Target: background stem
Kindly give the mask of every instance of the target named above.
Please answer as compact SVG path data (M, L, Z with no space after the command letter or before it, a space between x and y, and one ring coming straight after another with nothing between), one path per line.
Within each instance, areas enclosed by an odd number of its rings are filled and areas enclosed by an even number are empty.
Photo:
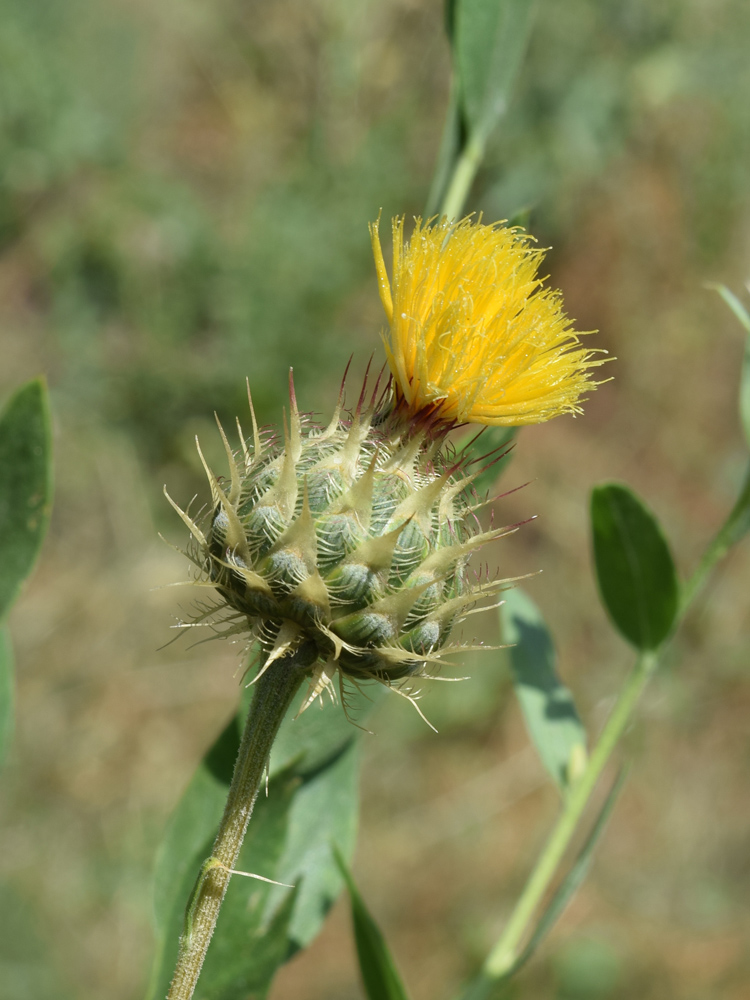
M601 734L584 773L570 792L562 812L500 939L486 960L483 971L488 978L497 979L506 974L516 962L519 945L541 900L546 892L577 828L581 816L608 760L629 722L634 708L658 660L656 653L641 653Z
M439 213L441 217L446 217L449 221L453 221L461 215L470 190L482 161L484 153L484 144L480 144L476 139L471 139L461 152L455 164L447 190Z
M189 902L175 971L166 1000L191 1000L231 876L228 870L234 867L243 841L274 739L290 705L317 652L312 644L305 644L294 653L276 661L257 681L242 738L225 808L211 855L202 866Z

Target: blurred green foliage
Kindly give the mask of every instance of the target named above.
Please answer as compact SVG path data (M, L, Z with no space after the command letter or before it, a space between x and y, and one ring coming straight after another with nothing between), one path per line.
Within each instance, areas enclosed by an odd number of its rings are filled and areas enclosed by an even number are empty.
M371 3L319 2L294 22L295 2L287 0L273 14L254 4L162 3L156 7L3 0L0 9L0 243L6 255L23 254L35 317L51 332L57 391L90 416L132 431L149 462L182 461L182 430L190 418L217 410L228 419L243 408L242 374L249 373L263 418L274 419L290 362L304 388L321 379L327 390L346 360L351 335L374 351L381 318L368 307L365 325L356 301L372 283L365 224L379 209L421 211L447 90L447 57L434 13L420 6L381 12ZM609 164L635 145L678 145L674 172L705 267L728 245L734 218L749 198L745 166L750 140L744 97L750 83L746 51L748 8L738 0L719 4L574 1L566 4L542 3L516 101L480 179L477 204L492 216L509 216L531 204L541 234L565 242L594 179L606 187ZM421 48L435 67L408 63L410 53ZM314 389L304 394L317 406L324 394Z
M448 96L448 52L438 11L430 0L247 0L127 2L0 0L0 393L47 368L60 444L59 501L37 598L15 629L22 707L16 762L4 787L2 849L9 881L1 896L32 945L2 954L1 998L61 996L130 998L144 987L150 950L150 863L168 813L216 726L216 677L152 651L164 641L169 609L155 627L143 605L153 581L151 516L172 518L157 492L165 478L178 499L202 489L191 435L246 412L244 376L249 375L261 421L278 421L292 363L302 406L329 413L347 358L362 372L382 326L365 225L378 211L419 213L424 206ZM512 104L469 203L496 219L531 207L531 231L556 248L547 260L580 318L619 358L614 385L598 392L572 446L541 449L557 505L523 534L532 554L522 567L501 555L507 575L543 568L559 606L550 603L566 678L587 721L613 689L610 671L585 672L605 645L592 591L571 582L587 561L585 533L570 511L584 508L562 473L582 479L587 461L599 478L639 472L656 491L670 477L654 508L673 512L675 545L717 520L744 460L723 444L734 416L731 345L712 301L701 316L691 291L716 278L736 289L747 274L750 7L745 0L543 0ZM747 649L731 642L745 619L728 585L720 608L693 626L694 659L663 680L648 710L662 721L647 771L620 816L624 831L599 892L611 901L586 900L607 927L607 940L591 948L550 940L558 959L525 972L517 996L632 996L633 986L607 942L627 940L643 998L693 996L714 978L726 995L741 996L750 971L742 955L748 879L742 788ZM465 666L471 683L435 685L424 708L442 732L439 741L398 705L379 715L376 764L369 765L371 849L383 895L372 904L398 932L396 954L419 999L463 978L489 945L499 886L520 886L538 815L527 802L465 848L450 839L497 800L495 785L469 784L457 810L450 795L480 763L488 776L526 741L498 724L508 679L486 661ZM686 867L723 902L705 950L696 949L684 879ZM404 843L464 872L453 889L410 868L410 909L403 897ZM623 420L607 423L607 410L618 398ZM338 968L339 951L322 950L325 967ZM320 971L320 997L336 992ZM701 650L713 638L710 672ZM679 831L681 851L663 844ZM143 493L155 500L144 517Z

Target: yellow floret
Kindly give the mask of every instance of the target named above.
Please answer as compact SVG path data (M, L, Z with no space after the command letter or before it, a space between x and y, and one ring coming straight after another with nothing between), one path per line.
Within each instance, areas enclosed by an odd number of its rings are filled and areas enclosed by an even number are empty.
M467 218L456 224L417 221L411 239L404 243L404 218L393 219L393 281L388 281L376 221L370 228L381 297L390 327L384 346L394 379L397 401L413 415L436 409L440 420L495 425L521 425L541 422L561 414L580 412L580 394L597 384L590 381L590 369L603 362L591 359L594 353L584 348L563 311L561 292L543 287L537 274L545 252L533 246L531 237L519 229L479 223Z

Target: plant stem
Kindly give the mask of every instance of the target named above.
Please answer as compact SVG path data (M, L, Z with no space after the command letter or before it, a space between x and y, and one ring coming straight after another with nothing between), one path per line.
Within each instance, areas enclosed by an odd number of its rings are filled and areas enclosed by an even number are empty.
M439 214L445 217L450 221L457 219L462 213L465 202L483 158L484 152L484 143L480 143L476 138L471 138L461 152L454 166L449 184Z
M189 1000L193 995L204 959L215 928L219 913L231 876L229 870L235 867L272 746L282 721L316 653L311 644L306 644L293 653L276 661L258 679L242 737L225 808L211 854L201 868L187 908L185 924L181 938L176 968L166 1000Z
M697 568L682 590L680 613L681 617L702 588L708 576L716 564L750 529L750 467L748 467L743 485L737 500L725 523L720 529L706 550Z
M499 941L488 957L482 971L489 979L498 979L511 970L517 959L519 945L538 906L546 892L570 843L582 814L609 758L629 722L634 708L658 660L657 653L643 652L639 657L629 677L593 751L586 770L571 790L559 819L547 843Z
M629 677L592 753L585 771L568 796L561 814L498 942L486 960L482 971L487 980L497 980L508 974L518 959L520 943L526 934L535 912L552 881L608 759L628 724L633 711L648 680L658 664L663 643L659 650L641 653ZM750 528L750 468L739 497L727 520L706 550L697 568L683 587L679 610L673 631L677 628L715 565Z

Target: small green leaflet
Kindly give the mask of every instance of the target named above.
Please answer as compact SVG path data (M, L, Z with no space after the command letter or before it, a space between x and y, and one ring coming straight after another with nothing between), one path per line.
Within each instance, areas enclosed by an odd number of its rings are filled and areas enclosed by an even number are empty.
M627 486L610 482L597 487L592 492L590 505L594 558L599 587L603 602L614 624L625 638L640 650L654 650L665 640L671 631L679 606L679 587L675 567L667 542L655 517Z

